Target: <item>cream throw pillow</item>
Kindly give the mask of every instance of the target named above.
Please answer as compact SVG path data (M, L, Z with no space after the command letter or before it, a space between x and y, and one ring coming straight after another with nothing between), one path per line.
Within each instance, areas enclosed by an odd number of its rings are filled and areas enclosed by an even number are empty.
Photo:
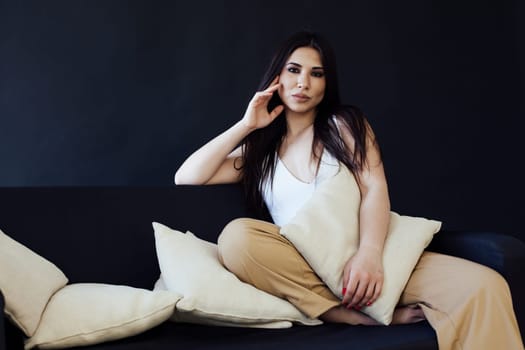
M37 346L42 349L57 349L94 344L126 337L138 334L159 324L168 319L173 313L176 303L181 297L175 293L163 291L154 292L142 289L125 286L102 284L80 283L66 286L56 293L51 299L43 314L41 322L33 337L27 340L25 349L30 349Z
M316 319L310 319L287 301L271 295L239 280L236 276L227 270L218 260L217 245L198 238L189 232L185 234L158 223L153 223L155 235L157 252L162 279L155 284L157 289L166 289L180 294L184 297L178 302L172 320L215 325L221 325L270 328L280 328L291 327L293 322L309 325L315 325L323 323Z
M8 236L0 230L0 288L5 299L5 314L28 336L32 336L37 328L46 305L53 294L67 284L68 280L61 270L50 262Z
M359 188L353 175L345 166L341 166L339 172L333 177L322 182L312 196L289 223L281 227L280 233L291 241L315 271L336 296L342 298L343 269L346 263L359 247L359 210L361 198ZM384 275L384 283L381 296L370 306L360 310L385 325L390 324L394 310L413 270L423 251L431 241L433 236L441 228L441 222L417 217L401 216L391 211L390 222L383 255Z
M207 313L196 310L189 312L177 311L171 316L169 321L178 322L213 325L213 326L234 327L263 328L290 328L293 324L289 321L275 321L251 323L248 324L228 321L224 321L208 317ZM163 280L161 275L155 284L153 290L168 290Z

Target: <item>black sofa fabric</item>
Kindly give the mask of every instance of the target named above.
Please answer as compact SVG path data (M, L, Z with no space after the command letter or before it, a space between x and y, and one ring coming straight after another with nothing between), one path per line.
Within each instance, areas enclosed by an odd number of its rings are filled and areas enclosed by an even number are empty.
M6 350L5 333L5 326L6 328L4 317L0 317L0 350ZM2 294L0 290L0 309L3 310L4 310L5 305L4 304L4 299Z
M247 216L240 188L234 185L215 186L133 187L66 187L44 188L0 188L0 227L4 232L54 263L62 270L72 283L89 282L120 284L150 289L160 274L156 257L154 236L151 222L156 221L181 231L190 230L199 237L215 242L225 224L235 217ZM81 348L86 349L169 349L177 348L194 349L268 349L284 348L319 349L438 349L434 332L426 322L411 325L382 327L368 327L327 324L315 327L295 326L289 329L272 330L216 327L168 322L142 334L125 339ZM485 264L502 273L508 280L513 294L516 313L523 330L525 306L517 296L524 296L525 286L517 274L525 262L525 244L515 238L491 233L461 232L439 232L428 249L465 257ZM23 349L22 334L7 321L1 318L0 341L0 349Z

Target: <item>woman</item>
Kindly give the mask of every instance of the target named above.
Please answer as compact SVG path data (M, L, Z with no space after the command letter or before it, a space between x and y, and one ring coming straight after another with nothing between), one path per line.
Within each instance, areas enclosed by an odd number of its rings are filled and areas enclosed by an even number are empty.
M260 85L260 89L251 100L241 120L195 152L184 162L175 175L175 184L216 184L242 182L250 204L262 217L267 209L274 223L246 218L234 220L225 227L219 238L219 255L224 265L242 280L270 293L288 300L310 317L329 322L373 325L378 323L360 312L360 307L373 304L381 293L383 278L382 253L388 226L390 209L387 185L378 145L372 130L362 113L355 107L341 105L339 95L334 53L326 41L315 33L301 32L290 37L276 53ZM463 348L467 349L498 348L519 349L522 345L507 285L501 276L488 268L460 259L433 253L424 253L409 282L394 314L393 323L410 323L427 319L437 332L440 349ZM361 193L360 220L360 245L358 251L345 265L343 280L343 299L339 300L317 276L290 242L279 234L279 227L286 223L308 199L318 184L336 173L340 162L356 176ZM487 300L481 301L484 315L473 312L472 300L481 296Z

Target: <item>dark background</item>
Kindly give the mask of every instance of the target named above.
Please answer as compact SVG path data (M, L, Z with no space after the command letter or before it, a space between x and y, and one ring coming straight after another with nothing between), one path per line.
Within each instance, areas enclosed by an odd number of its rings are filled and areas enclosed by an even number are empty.
M393 210L403 214L429 217L444 221L444 228L494 230L525 238L521 223L525 207L524 172L521 168L523 146L521 136L524 123L525 48L524 1L489 1L425 0L403 1L375 0L345 1L143 1L0 1L0 186L172 186L174 171L192 151L240 119L277 44L292 32L302 29L318 30L331 40L337 55L343 101L360 106L368 116L382 145Z

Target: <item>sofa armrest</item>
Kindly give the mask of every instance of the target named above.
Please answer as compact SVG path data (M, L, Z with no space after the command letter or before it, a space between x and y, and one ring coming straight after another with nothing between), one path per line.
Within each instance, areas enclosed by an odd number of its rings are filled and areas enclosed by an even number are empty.
M525 281L522 277L522 272L525 265L525 243L517 238L509 235L490 232L462 231L446 231L444 230L435 235L427 250L450 255L470 260L487 266L497 271L506 279L511 291L515 313L519 324L522 336L525 336Z
M461 231L439 231L434 237L427 250L459 257L473 261L484 265L493 268L504 276L509 272L516 272L525 261L525 243L515 237L508 235L489 232Z
M7 349L6 345L5 328L6 323L4 319L5 319L5 315L4 310L5 307L3 294L2 293L0 289L0 310L2 310L1 314L0 315L0 350L5 350Z

